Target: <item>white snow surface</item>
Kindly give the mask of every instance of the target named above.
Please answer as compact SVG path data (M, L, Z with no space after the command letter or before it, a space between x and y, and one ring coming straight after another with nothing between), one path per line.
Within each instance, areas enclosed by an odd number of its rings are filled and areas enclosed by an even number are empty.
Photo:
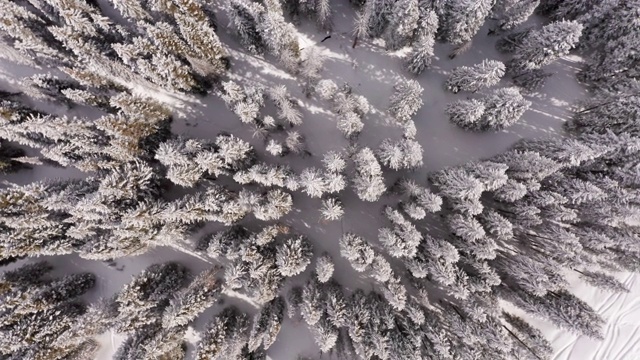
M424 149L424 167L411 173L385 171L386 184L391 185L399 176L409 176L424 184L427 173L452 165L456 165L502 152L520 138L561 136L563 122L569 118L571 105L587 94L574 78L582 59L574 55L561 59L547 68L555 74L540 92L525 95L534 104L519 123L504 131L493 133L470 133L458 128L447 120L443 111L446 104L468 95L444 92L443 84L449 72L457 66L474 64L486 59L507 60L506 56L496 52L493 46L498 37L488 37L486 25L478 34L470 51L452 60L447 58L452 46L437 44L433 68L415 78L425 90L423 94L424 105L414 118L418 132L417 139ZM361 40L355 49L351 48L354 9L346 2L332 2L334 25L330 40L319 43L327 34L317 31L311 23L299 26L301 47L318 46L326 60L322 77L351 85L355 93L367 97L374 111L365 118L365 127L357 143L375 148L387 137L398 139L402 131L393 125L386 112L393 85L402 78L414 78L402 68L401 53L387 53L379 41ZM604 341L597 341L562 331L543 320L529 319L553 342L556 360L640 360L640 277L624 273L620 278L633 291L623 294L607 293L573 279L574 292L607 319ZM217 13L220 26L218 34L225 43L231 46L231 79L244 82L251 81L269 86L283 84L300 103L304 122L298 129L306 138L312 157L302 158L290 155L282 160L297 171L310 166L321 167L320 156L329 150L343 150L349 144L336 127L336 118L326 101L304 96L295 78L275 64L274 59L253 56L241 49L233 35L225 28L228 21L222 8ZM345 206L344 221L323 223L319 218L320 200L310 198L298 192L294 194L294 210L282 220L312 240L316 256L327 250L335 262L334 278L348 290L373 288L371 281L356 273L339 253L338 240L345 231L355 232L377 246L377 229L385 223L380 214L384 204L396 202L387 196L377 203L364 203L349 189L340 197ZM173 248L157 248L143 255L116 260L117 266L81 259L76 254L49 258L58 273L89 271L96 273L98 285L85 296L87 302L113 295L135 275L154 262L176 261L188 266L193 275L212 265L214 261L189 254L194 242L192 238ZM251 137L251 129L243 124L214 96L198 98L151 88L144 84L135 87L139 92L153 97L171 107L176 115L172 132L198 138L212 138L223 130L249 141L263 155L266 143ZM268 352L270 358L276 360L297 359L299 355L318 357L320 353L305 323L285 318L282 330ZM216 313L230 303L251 314L258 309L239 294L225 293L218 304L199 316L187 334L191 354L199 333ZM77 170L38 166L5 177L6 181L22 184L47 178L85 176ZM16 78L41 71L28 66L9 63L16 55L11 52L0 55L0 88L17 88ZM123 338L120 334L106 333L99 338L102 347L96 360L110 359ZM292 285L303 283L312 269L289 280L284 292ZM67 110L49 105L48 111L59 113ZM221 225L209 225L205 231L217 230ZM418 225L420 231L429 232L428 226ZM332 359L336 357L325 353L321 359ZM499 86L507 86L508 82L504 80ZM399 264L392 261L392 266L397 269Z

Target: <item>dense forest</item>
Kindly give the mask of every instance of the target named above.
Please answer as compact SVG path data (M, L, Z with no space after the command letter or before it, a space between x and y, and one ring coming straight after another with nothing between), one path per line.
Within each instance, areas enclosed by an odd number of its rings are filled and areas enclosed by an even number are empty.
M551 359L553 346L528 318L541 318L567 331L601 340L606 319L570 289L573 277L611 293L630 291L615 275L640 269L640 0L247 0L0 0L0 69L8 64L31 71L0 78L0 174L31 179L19 184L5 179L0 188L0 360L94 360L101 345L97 338L108 331L125 337L112 357L117 360L265 359L278 339L285 318L307 327L318 347L311 352L317 359L503 359L532 360ZM458 96L440 114L461 132L481 136L517 125L555 75L548 67L567 55L583 57L576 79L588 94L577 103L565 105L571 112L561 136L525 137L500 154L423 172L426 154L417 116L433 89ZM376 46L404 73L384 105L367 99L365 90L326 70L321 46L341 36L348 51ZM149 264L115 293L91 300L86 296L104 281L90 270L72 273L53 267L54 259L71 254L101 265L171 246L211 265L194 273L187 262L173 261ZM191 137L173 127L186 110L173 107L168 97L210 99L220 106L207 109L216 137ZM278 83L264 84L239 75L233 57L264 60L296 83L296 88ZM311 100L343 138L336 139L303 129ZM310 236L302 217L343 227L339 237L319 239ZM469 61L447 73L446 80L426 90L420 82L443 63L465 58ZM388 118L390 130L374 145L367 136L372 114ZM187 346L187 334L196 319L215 305L218 310L209 316L193 350ZM501 59L471 57L469 49L478 41L493 43ZM66 171L74 176L32 179L30 173L39 168ZM335 272L345 260L358 285L341 283ZM242 135L228 131L216 117L232 112ZM223 301L232 294L257 306L253 312ZM320 153L313 151L312 141L340 144L339 149ZM302 30L321 34L315 46L300 42ZM377 236L352 231L349 222L364 222ZM349 33L335 32L336 23L348 21Z

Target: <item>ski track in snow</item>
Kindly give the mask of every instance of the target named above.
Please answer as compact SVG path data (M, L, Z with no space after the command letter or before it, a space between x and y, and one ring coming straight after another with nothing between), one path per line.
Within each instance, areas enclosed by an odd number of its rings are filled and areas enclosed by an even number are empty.
M574 335L558 329L547 323L539 327L551 342L556 351L552 359L557 360L636 360L640 359L640 280L637 274L627 274L623 282L631 291L627 293L610 293L582 284L576 286L576 293L596 310L607 322L604 331L604 340L596 340L583 336Z

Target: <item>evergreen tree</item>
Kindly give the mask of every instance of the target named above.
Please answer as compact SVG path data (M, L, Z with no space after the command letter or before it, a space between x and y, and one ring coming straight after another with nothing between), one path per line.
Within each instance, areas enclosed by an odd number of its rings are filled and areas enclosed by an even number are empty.
M412 73L417 75L422 73L423 71L431 66L432 60L434 53L435 38L431 36L421 36L413 45L412 51L411 51L406 59L406 68Z
M464 66L454 69L445 84L448 89L455 93L461 91L468 91L475 92L483 88L492 86L497 84L505 72L505 67L503 63L493 60L484 60L482 63L469 67Z
M540 3L540 0L498 0L492 12L496 15L498 21L497 28L501 30L510 30L523 23L532 15Z
M510 126L517 122L524 113L531 106L531 102L523 98L517 88L502 88L497 90L491 95L484 99L485 106L485 110L479 121L480 127L482 129L500 130Z
M373 262L375 254L373 250L363 238L357 235L351 233L347 233L342 236L339 242L340 246L340 254L347 259L355 270L359 272L365 271L369 265Z
M183 290L175 296L168 308L164 311L162 322L165 329L184 326L195 319L197 315L212 305L217 299L221 290L219 281L216 276L220 270L217 266L204 271L196 276L192 282Z
M378 157L383 165L387 166L395 170L404 169L412 169L420 167L422 164L422 148L418 142L411 140L404 139L394 143L389 139L385 139L380 146L378 152Z
M254 351L261 347L265 350L269 348L274 343L279 332L283 321L285 303L281 297L279 297L264 305L260 312L255 315L249 337L248 346L249 350Z
M181 287L187 270L177 263L152 264L136 277L119 292L115 298L117 305L118 316L115 320L114 328L119 332L132 333L148 326L160 323L162 312L166 306L171 295Z
M381 168L372 150L368 148L364 148L354 155L354 160L356 167L356 173L353 182L353 186L359 198L364 201L368 201L372 202L378 200L381 195L386 191L386 186L385 186Z
M396 50L401 48L407 44L418 28L418 22L420 17L419 4L418 0L400 0L392 4L391 13L389 17L389 24L387 25L385 37L387 48Z
M622 283L614 277L605 273L597 271L590 271L586 270L580 271L576 270L581 274L581 279L593 286L606 290L617 292L630 292L626 285Z
M494 3L494 0L456 0L445 2L443 8L444 16L440 18L442 20L440 36L447 42L456 45L462 44L471 40L483 24Z
M569 53L578 43L583 27L580 23L573 21L560 21L549 24L538 30L533 30L523 38L521 46L517 47L512 61L508 65L509 71L515 75L540 68Z
M248 341L248 331L249 321L247 315L232 307L227 307L212 320L208 325L200 341L197 346L196 355L196 360L210 360L235 359L240 357Z
M315 271L318 279L321 283L325 283L330 280L333 274L334 270L334 265L332 260L329 254L326 253L316 259Z
M536 69L531 71L523 73L513 77L513 81L515 85L519 86L529 91L533 91L537 90L541 88L545 85L546 81L549 77L553 76L553 73L546 72L540 69Z
M474 130L480 128L479 122L483 115L485 110L485 105L483 102L473 99L469 100L458 100L452 103L447 104L445 111L451 122L465 129L470 129Z
M258 19L262 15L263 9L259 5L241 0L234 0L229 3L229 11L231 23L235 30L243 46L245 46L251 53L262 54L265 48L265 43L257 29Z
M298 236L298 237L288 239L285 243L278 247L276 257L276 263L281 274L286 277L294 276L302 273L311 262L312 253L312 249L307 239L303 236Z
M423 92L423 88L414 80L408 80L398 83L394 87L394 93L390 100L389 113L400 123L404 123L411 120L412 116L416 114L423 103L421 96Z
M331 221L340 220L344 214L343 206L341 201L333 197L322 200L322 206L320 210L322 219L327 221Z

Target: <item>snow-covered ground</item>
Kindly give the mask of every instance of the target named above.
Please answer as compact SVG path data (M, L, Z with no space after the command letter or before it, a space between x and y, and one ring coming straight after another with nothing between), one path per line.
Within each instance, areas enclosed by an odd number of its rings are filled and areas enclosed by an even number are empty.
M412 173L385 175L388 186L401 175L409 176L424 184L426 174L450 165L456 165L502 152L519 138L561 136L563 122L569 118L571 105L585 96L586 92L577 82L574 75L582 60L574 56L565 57L550 66L549 70L557 73L539 93L526 95L533 104L520 123L504 131L493 133L475 133L465 132L449 122L444 115L444 108L447 103L466 96L444 91L443 84L449 72L458 66L478 63L485 59L507 60L505 56L496 52L493 45L497 38L486 36L486 27L479 32L470 51L452 60L447 58L452 46L438 44L433 68L416 78L424 89L422 108L414 118L418 132L417 139L424 149L424 168ZM400 138L401 131L392 125L386 111L393 86L399 79L412 77L402 68L402 62L398 55L386 53L383 45L376 42L363 41L353 50L351 34L354 10L345 2L334 6L335 25L329 40L319 43L327 34L318 32L312 25L301 26L300 38L302 47L318 46L326 60L322 77L349 83L355 93L366 96L374 110L365 121L365 127L358 140L359 144L376 148L385 137ZM541 328L556 350L555 360L640 360L640 277L626 274L624 282L632 291L627 294L611 294L574 281L576 294L595 308L608 321L604 341L597 341L560 331L544 321L532 319L532 323ZM320 201L298 193L294 194L294 209L283 221L308 236L313 244L315 253L330 252L336 264L335 279L348 289L361 288L370 289L372 285L352 268L339 254L338 239L346 231L352 231L375 243L378 229L382 222L380 214L384 201L372 205L359 200L350 189L341 197L346 209L344 221L324 223L319 220ZM284 84L301 105L304 121L299 130L306 138L311 157L303 159L291 155L283 160L268 158L273 162L284 161L296 170L311 166L320 166L321 155L330 150L341 150L349 144L336 127L336 116L328 110L328 103L304 96L296 79L267 60L250 55L238 49L231 49L232 78L269 85ZM87 260L71 255L49 259L60 272L93 271L98 276L97 287L86 296L88 300L111 296L135 275L152 263L177 261L187 265L194 274L211 265L206 259L200 259L176 248L158 248L143 255L117 260L115 266ZM252 143L260 154L264 154L264 144L251 136L251 129L243 124L216 97L197 98L163 93L153 96L173 108L177 116L173 126L174 133L201 138L211 138L222 131L227 131ZM286 318L275 344L269 350L269 356L275 360L297 359L299 355L318 356L319 352L306 325ZM84 176L76 171L42 166L5 177L8 181L21 184L43 178ZM209 309L196 320L191 339L197 339L197 332L224 306L232 304L249 313L255 313L256 308L235 294L224 294L220 304ZM119 335L108 333L100 339L103 346L97 360L109 359L122 339ZM22 67L17 65L9 70L0 62L0 85L11 88L10 80ZM219 11L220 36L225 44L237 44L230 33L226 33L224 11ZM311 269L292 279L289 285L303 283ZM428 226L421 226L422 231L429 232ZM509 85L506 80L498 86ZM186 243L184 249L194 244Z

